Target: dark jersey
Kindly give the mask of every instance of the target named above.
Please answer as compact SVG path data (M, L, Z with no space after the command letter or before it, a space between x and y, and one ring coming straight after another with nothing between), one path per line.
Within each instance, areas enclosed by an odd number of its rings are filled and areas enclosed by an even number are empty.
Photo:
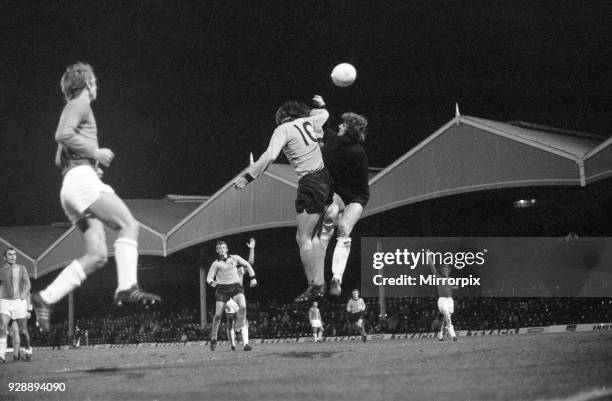
M366 203L369 198L369 172L368 167L369 165L367 155L361 143L353 141L343 136L339 136L331 130L326 130L324 134L324 145L322 149L324 164L329 171L334 182L334 192L344 198L365 198Z

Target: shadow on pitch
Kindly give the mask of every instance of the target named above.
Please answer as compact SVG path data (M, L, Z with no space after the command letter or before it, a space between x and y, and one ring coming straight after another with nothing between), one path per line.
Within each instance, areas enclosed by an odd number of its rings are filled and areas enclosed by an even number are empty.
M306 358L310 359L321 358L329 358L335 354L341 353L341 351L290 351L292 352L279 353L275 353L271 355L289 358Z

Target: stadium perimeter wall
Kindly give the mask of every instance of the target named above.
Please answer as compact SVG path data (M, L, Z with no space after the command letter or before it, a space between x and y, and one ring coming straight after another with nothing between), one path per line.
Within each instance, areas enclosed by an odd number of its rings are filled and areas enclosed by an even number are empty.
M524 327L517 329L464 330L455 331L458 337L516 335L550 333L596 332L607 331L612 331L612 323L586 323L579 324L544 326ZM79 347L79 349L107 349L130 348L164 348L182 346L209 346L209 340L202 341L125 344L99 344ZM423 332L421 333L390 333L370 334L367 336L368 340L403 340L407 339L436 338L438 332ZM270 344L303 343L313 342L312 336L306 337L290 337L267 339L251 339L250 343L257 344ZM358 342L362 341L361 336L356 335L354 336L342 336L324 337L322 342ZM42 350L51 350L51 346L33 347L31 348ZM229 341L219 341L217 345L229 345ZM72 348L69 346L62 346L61 349L67 349ZM7 349L7 352L12 352L12 349Z

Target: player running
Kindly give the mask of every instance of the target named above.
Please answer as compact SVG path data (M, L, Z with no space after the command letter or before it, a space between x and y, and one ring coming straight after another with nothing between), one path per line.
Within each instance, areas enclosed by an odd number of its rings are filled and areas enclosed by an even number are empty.
M250 287L255 287L257 283L254 272L250 264L238 255L229 255L227 244L223 241L219 241L216 246L217 258L212 264L207 275L207 283L215 288L215 298L216 302L211 335L210 347L213 352L216 349L217 337L219 327L226 302L231 298L238 304L239 308L236 314L236 326L240 328L245 351L249 351L253 348L249 345L248 326L246 316L246 302L244 294L244 290L241 283L241 278L238 273L238 266L245 266L249 272L250 278Z
M369 164L367 155L363 146L366 137L368 121L365 117L354 113L344 113L337 133L330 129L324 131L322 152L325 165L329 170L333 180L334 187L333 203L328 207L324 217L321 237L324 253L334 232L334 222L338 217L338 233L332 261L332 271L333 275L330 290L331 296L340 296L342 279L346 266L351 246L351 233L369 199Z
M316 343L322 341L323 331L323 325L320 312L318 308L318 302L314 301L311 308L310 308L308 313L309 315L309 319L313 332L314 342Z
M3 257L6 263L0 269L0 364L5 363L5 356L7 345L7 333L11 320L16 320L20 331L13 339L13 343L19 342L19 333L24 336L24 346L22 351L29 361L32 351L30 344L30 338L27 327L28 309L28 299L31 285L27 271L25 267L16 263L17 257L16 249L9 248L4 251ZM19 354L14 352L14 356Z
M445 328L447 329L453 341L458 341L451 320L451 316L454 312L454 303L452 296L453 287L446 283L441 283L437 285L438 297L438 307L444 318L438 336L439 341L444 341L443 337ZM440 267L439 273L436 267L434 261L433 253L428 250L427 257L432 274L436 276L439 275L443 277L448 278L450 274L450 266L446 264Z
M294 300L299 303L309 302L323 296L325 291L324 274L324 251L317 233L317 226L326 207L332 200L331 177L324 165L321 151L314 136L315 130L319 132L330 114L323 108L325 104L319 95L312 98L319 107L311 117L308 107L295 101L285 102L276 112L276 127L267 149L256 162L249 167L247 173L236 179L234 184L237 189L242 189L249 183L262 175L271 163L275 161L282 149L299 179L295 204L297 225L296 239L300 250L300 256L308 283L307 289Z
M123 302L154 303L161 300L159 296L142 291L137 281L138 243L139 225L123 201L117 196L112 188L101 181L102 170L98 166L109 167L114 158L114 154L110 149L98 147L97 125L90 105L97 97L97 80L90 65L79 63L68 67L61 80L61 88L67 102L62 112L54 138L58 144L55 162L63 171L63 182L60 194L62 206L68 218L82 233L85 243L86 252L81 258L73 260L56 278L47 288L31 296L38 324L42 331L49 331L50 325L51 306L82 284L86 277L107 263L107 251L104 224L118 232L118 237L114 244L118 281L118 286L114 296L114 302L120 306Z
M367 308L363 299L359 297L359 290L355 289L352 292L352 298L348 301L346 309L349 314L349 321L351 324L351 329L354 325L360 333L362 337L362 341L366 343L367 338L363 323L365 309Z

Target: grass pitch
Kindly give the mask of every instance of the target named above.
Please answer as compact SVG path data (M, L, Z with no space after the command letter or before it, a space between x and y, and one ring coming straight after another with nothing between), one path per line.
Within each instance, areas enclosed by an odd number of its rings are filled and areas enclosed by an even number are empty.
M208 347L196 345L153 348L87 349L54 351L36 350L32 362L13 362L9 353L7 363L0 366L0 400L208 400L332 400L336 401L383 400L612 400L612 332L595 333L575 333L463 337L457 342L422 339L353 342L274 344L260 344L253 342L254 351L230 352L229 346L221 345L212 353ZM58 382L66 384L65 392L9 392L9 384L16 382Z

